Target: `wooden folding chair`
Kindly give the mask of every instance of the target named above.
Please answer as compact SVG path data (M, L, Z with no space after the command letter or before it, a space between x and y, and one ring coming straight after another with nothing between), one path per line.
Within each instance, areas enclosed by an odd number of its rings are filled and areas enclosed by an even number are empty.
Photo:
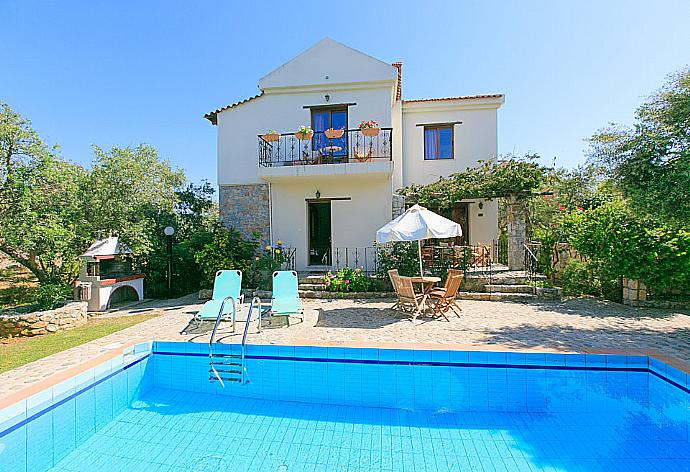
M463 271L455 269L449 269L446 281L444 288L435 289L430 292L429 296L433 303L433 316L440 315L449 321L446 314L450 309L459 317L460 308L456 302L456 298L464 277Z
M393 289L394 290L396 294L396 298L399 300L399 297L397 285L397 280L399 276L398 270L396 269L392 269L388 271L388 273ZM396 303L390 308L393 309L398 309L399 305L399 301L396 301Z
M428 295L426 294L420 294L415 292L413 283L411 277L405 277L399 276L396 278L397 284L396 292L398 295L398 308L399 310L413 314L413 320L425 309L425 305Z

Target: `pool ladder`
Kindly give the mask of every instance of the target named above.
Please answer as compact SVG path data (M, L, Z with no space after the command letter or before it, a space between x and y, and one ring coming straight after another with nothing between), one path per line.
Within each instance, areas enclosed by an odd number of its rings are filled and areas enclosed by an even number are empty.
M224 389L226 381L244 384L248 383L249 381L245 365L246 343L246 339L255 303L260 314L261 312L261 301L259 297L254 297L250 304L249 310L245 324L242 338L240 354L223 354L214 352L214 340L217 329L223 314L223 307L219 312L209 342L209 381L219 381ZM235 311L235 304L234 299L232 301L233 311ZM236 319L233 312L233 320Z

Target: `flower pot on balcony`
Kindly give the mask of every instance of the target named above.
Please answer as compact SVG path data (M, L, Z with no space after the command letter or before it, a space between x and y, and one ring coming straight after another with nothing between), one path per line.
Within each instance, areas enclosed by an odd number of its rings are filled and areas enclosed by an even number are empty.
M361 128L361 133L365 136L371 137L376 136L380 133L380 128Z
M326 130L325 129L324 133L327 138L332 139L337 139L342 137L344 133L344 129L334 129L330 128Z
M265 141L270 142L274 142L279 140L280 139L280 135L276 133L269 133L271 134L266 134L262 135L262 137Z
M302 140L310 140L313 136L313 131L309 131L311 132L305 133L295 132L294 134L297 139Z

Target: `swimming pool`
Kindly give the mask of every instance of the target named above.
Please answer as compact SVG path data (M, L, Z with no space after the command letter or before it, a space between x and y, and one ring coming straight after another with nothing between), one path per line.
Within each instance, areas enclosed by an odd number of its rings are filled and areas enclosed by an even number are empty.
M533 471L690 470L690 394L687 375L650 357L628 356L375 349L304 346L247 346L247 372L251 382L244 384L210 382L207 344L157 342L138 346L127 353L0 412L0 471L246 471L389 471L504 470ZM217 352L237 352L240 346L224 345Z

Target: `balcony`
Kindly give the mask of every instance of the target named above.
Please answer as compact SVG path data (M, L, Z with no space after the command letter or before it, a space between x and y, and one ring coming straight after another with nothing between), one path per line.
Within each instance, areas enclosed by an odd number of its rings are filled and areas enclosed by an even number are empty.
M360 129L346 130L340 138L328 138L324 132L315 132L311 139L301 140L292 133L281 133L277 140L268 142L262 136L258 136L259 152L259 176L268 181L279 181L285 179L321 177L354 176L376 178L388 178L392 172L392 128L381 128L377 136L365 136Z

